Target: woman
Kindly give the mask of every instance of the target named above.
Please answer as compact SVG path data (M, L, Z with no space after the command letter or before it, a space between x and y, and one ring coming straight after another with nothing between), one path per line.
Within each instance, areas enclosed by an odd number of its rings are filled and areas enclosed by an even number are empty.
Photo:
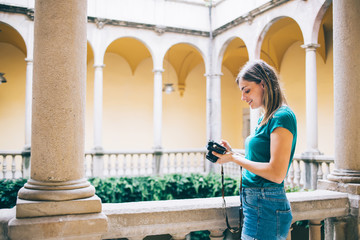
M283 181L287 173L289 167L292 161L296 144L297 133L296 118L293 112L286 104L286 100L282 92L277 75L273 68L263 61L257 60L248 63L244 66L237 77L236 81L242 93L242 100L247 102L252 109L262 108L264 114L259 120L254 134L250 135L246 140L245 145L245 156L240 155L233 153L228 142L224 140L220 143L227 148L227 153L223 155L213 152L215 156L219 157L217 163L221 164L233 162L243 167L241 196L243 205L244 217L244 221L241 239L246 240L250 239L271 240L286 239L288 233L291 225L292 217L290 206L285 193Z

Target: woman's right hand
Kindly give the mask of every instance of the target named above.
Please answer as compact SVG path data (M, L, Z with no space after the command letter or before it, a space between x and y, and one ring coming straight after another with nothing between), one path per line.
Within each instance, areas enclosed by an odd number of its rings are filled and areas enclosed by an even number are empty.
M221 145L223 145L227 150L227 152L232 152L232 149L229 143L225 140L221 140Z

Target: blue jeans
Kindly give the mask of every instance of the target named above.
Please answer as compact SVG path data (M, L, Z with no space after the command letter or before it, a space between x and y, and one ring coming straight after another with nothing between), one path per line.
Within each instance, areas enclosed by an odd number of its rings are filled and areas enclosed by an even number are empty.
M292 217L291 208L283 187L279 188L243 188L241 197L243 205L244 219L241 240L285 240L291 227Z

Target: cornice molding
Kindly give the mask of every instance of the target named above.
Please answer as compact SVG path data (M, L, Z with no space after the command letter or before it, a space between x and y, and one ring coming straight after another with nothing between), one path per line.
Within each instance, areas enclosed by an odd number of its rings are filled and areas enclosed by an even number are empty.
M105 25L109 25L126 27L133 28L150 30L154 31L159 35L166 33L166 32L205 37L210 37L210 31L204 31L174 27L159 25L142 23L126 21L88 16L88 22L96 24L98 29L102 29ZM237 18L232 21L225 24L216 29L212 33L212 37L216 38L215 37L224 32L234 27L246 22L252 24L253 19L257 16L264 13L269 10L287 2L291 0L272 0L249 12ZM34 9L3 4L0 4L0 12L18 13L26 15L29 19L34 20ZM222 2L223 1L219 1L218 4Z
M22 14L26 15L29 19L34 20L34 9L27 8L23 7L8 5L4 4L0 4L0 11L4 12L15 13Z
M289 1L291 0L273 0L260 6L237 18L232 21L225 24L218 28L213 31L213 37L215 37L220 34L232 28L245 22L248 22L248 24L252 24L254 18L259 15L265 13L265 12Z
M152 30L156 32L156 33L160 35L166 32L178 33L190 35L200 36L205 37L209 37L209 32L189 29L180 28L165 26L161 26L159 25L142 23L126 21L110 19L102 18L91 17L89 15L88 19L88 22L97 24L98 28L100 29L104 27L104 25L122 26L123 27L136 28L141 29ZM99 23L101 23L100 27Z

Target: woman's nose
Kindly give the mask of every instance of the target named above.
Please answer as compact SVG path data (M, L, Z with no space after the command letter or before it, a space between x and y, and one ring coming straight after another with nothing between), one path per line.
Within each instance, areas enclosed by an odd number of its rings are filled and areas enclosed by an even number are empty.
M245 101L245 97L243 93L241 95L241 100L244 101Z

